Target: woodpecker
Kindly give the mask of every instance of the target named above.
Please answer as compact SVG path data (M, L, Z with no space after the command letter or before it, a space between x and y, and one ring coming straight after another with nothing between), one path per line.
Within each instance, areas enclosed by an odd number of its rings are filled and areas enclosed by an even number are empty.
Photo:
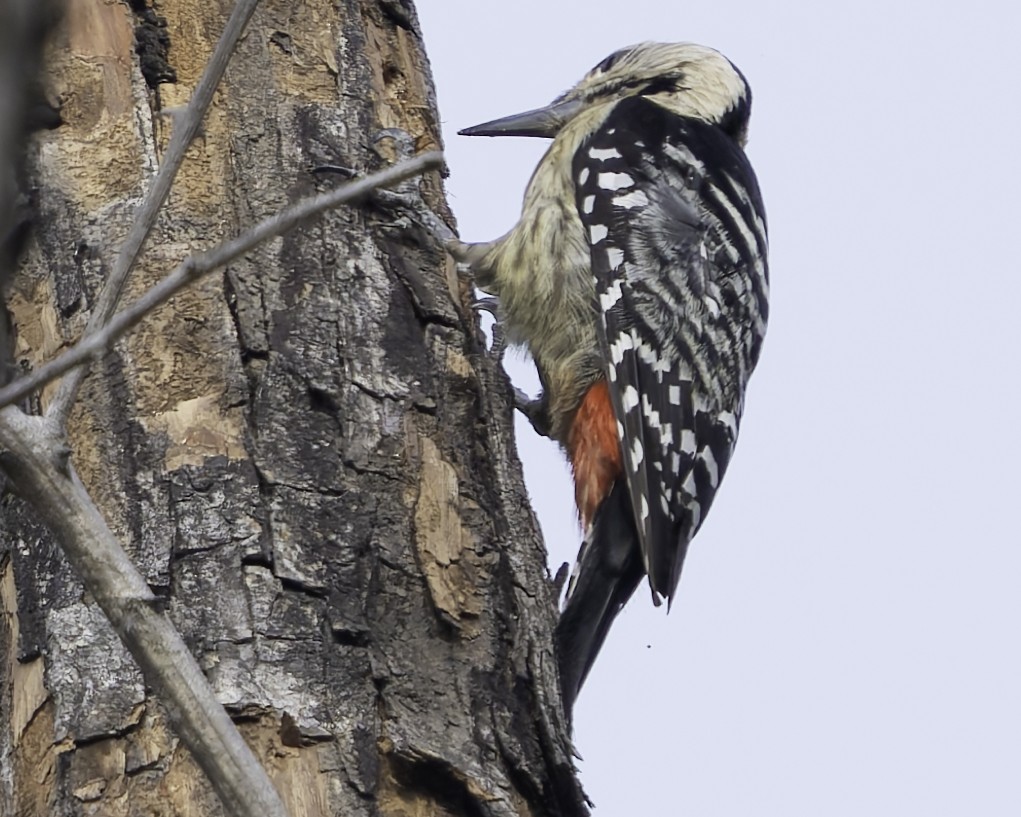
M752 95L743 74L718 51L694 44L645 43L617 50L546 107L461 130L464 135L547 137L553 140L528 184L520 220L504 237L485 243L448 242L450 251L471 269L478 287L497 295L507 339L528 347L544 386L542 401L550 435L564 448L573 469L576 502L584 537L556 635L563 699L568 713L616 615L647 575L655 604L673 599L688 546L707 514L735 447L748 379L758 360L768 317L767 224L756 177L744 152Z

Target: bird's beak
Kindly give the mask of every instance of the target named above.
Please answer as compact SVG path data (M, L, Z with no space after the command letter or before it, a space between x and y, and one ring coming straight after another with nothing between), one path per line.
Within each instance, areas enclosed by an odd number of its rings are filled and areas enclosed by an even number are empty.
M497 119L459 131L459 135L472 136L521 136L553 138L568 121L576 115L582 106L581 100L569 100L555 103L545 107Z

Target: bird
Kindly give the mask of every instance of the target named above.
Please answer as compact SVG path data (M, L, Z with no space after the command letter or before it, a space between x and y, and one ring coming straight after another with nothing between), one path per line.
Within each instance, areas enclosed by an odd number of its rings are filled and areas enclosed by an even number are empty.
M448 240L447 249L469 269L477 286L495 296L507 341L525 347L536 364L543 390L531 412L564 450L572 468L575 498L583 538L555 635L563 705L568 716L616 616L647 576L654 604L673 602L688 546L705 519L733 454L750 376L759 358L768 320L769 285L766 217L757 178L745 153L752 95L743 73L717 50L696 44L646 42L616 50L549 105L463 129L461 135L542 137L553 140L529 180L518 222L502 238L482 243Z

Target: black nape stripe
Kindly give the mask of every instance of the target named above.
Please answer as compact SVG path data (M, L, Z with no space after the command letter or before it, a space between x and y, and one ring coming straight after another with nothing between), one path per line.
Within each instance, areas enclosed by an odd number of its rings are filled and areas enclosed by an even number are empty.
M593 70L597 70L605 73L611 69L620 59L631 52L632 48L624 48L613 53L597 64Z
M663 93L672 94L677 94L680 90L676 80L668 77L657 77L642 89L639 95L646 96Z

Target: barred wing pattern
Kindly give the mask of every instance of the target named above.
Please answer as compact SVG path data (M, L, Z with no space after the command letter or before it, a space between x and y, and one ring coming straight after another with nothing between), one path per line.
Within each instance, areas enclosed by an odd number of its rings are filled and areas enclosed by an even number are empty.
M588 234L599 316L599 332L640 548L655 600L674 595L687 547L706 516L731 457L736 440L747 380L757 361L768 314L767 229L756 178L741 148L718 127L674 114L648 100L636 96L620 102L597 131L575 153L573 168L578 212Z

